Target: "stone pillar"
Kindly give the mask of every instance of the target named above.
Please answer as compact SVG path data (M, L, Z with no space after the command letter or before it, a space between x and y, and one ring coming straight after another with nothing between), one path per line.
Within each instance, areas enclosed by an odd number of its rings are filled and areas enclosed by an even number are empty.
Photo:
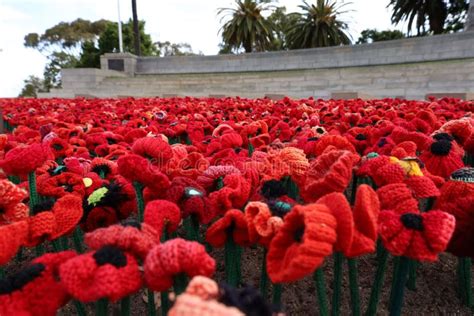
M106 70L113 70L123 72L129 76L134 76L136 71L137 56L129 53L106 53L100 57L101 61L101 69Z
M474 5L472 1L471 0L470 4L467 17L464 28L465 31L474 31Z

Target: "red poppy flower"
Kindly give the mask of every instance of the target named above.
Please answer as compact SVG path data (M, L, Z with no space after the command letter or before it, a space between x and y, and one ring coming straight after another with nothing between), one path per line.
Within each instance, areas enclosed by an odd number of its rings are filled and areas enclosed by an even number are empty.
M209 194L207 201L210 208L211 212L214 216L222 214L228 210L234 208L239 209L243 207L247 202L250 196L250 184L242 175L238 174L231 174L224 177L223 182L223 187L220 189Z
M160 234L151 226L146 223L139 223L133 220L126 220L120 224L110 226L106 228L100 228L86 234L84 240L86 245L92 249L97 250L104 246L109 245L115 246L128 253L132 254L136 257L144 260L149 251L157 244L160 242Z
M62 197L56 201L52 199L47 199L35 205L32 211L34 213L28 218L29 232L28 238L25 244L27 246L34 246L39 244L46 240L54 240L73 231L76 226L79 222L83 214L82 203L82 199L75 195L70 194Z
M145 273L145 279L148 287L155 291L164 291L170 288L173 283L173 277L183 272L190 277L201 275L211 277L215 271L215 262L213 258L206 253L204 246L196 242L187 241L179 238L168 241L153 248L148 255L145 261L144 267Z
M303 183L309 168L309 162L302 150L294 147L287 147L280 150L271 151L265 159L267 168L264 172L264 180L279 180L285 177L290 177L295 183L299 184Z
M249 202L245 208L245 215L248 227L248 235L250 243L258 243L267 247L271 240L278 231L283 224L283 219L278 216L273 216L267 204L260 202Z
M222 247L226 244L227 239L231 237L234 242L239 245L244 247L250 245L247 223L244 213L240 210L232 209L225 212L224 216L215 222L207 229L206 234L206 241L214 247Z
M218 182L222 180L225 176L232 174L241 174L240 170L233 166L227 165L221 165L217 166L211 166L200 176L197 179L198 184L202 186L207 192L211 192L217 190Z
M15 255L18 251L21 246L23 246L27 239L28 235L28 225L27 221L19 221L4 225L0 225L0 266L1 266L9 262Z
M58 271L61 264L75 256L75 252L71 251L65 251L59 253L51 254L47 254L37 258L20 271L0 281L0 315L38 315L53 316L57 314L57 310L66 304L70 297L59 281L59 275Z
M134 182L138 182L144 185L149 187L153 190L158 191L162 191L169 187L170 183L169 179L155 167L150 164L148 160L138 155L134 154L128 154L130 155L121 156L117 162L118 166L118 172L124 177L128 180Z
M325 135L319 139L316 145L315 152L316 156L320 156L321 155L326 151L329 146L333 147L334 149L345 150L355 154L357 153L356 150L352 144L345 137L338 135Z
M28 174L35 171L35 170L43 165L43 163L49 159L53 159L54 157L47 146L45 146L42 144L34 144L27 146L19 146L14 148L7 152L4 158L0 163L0 167L9 175L16 175L20 176Z
M0 225L4 222L18 221L24 219L28 216L29 211L28 206L21 202L27 197L27 192L14 184L8 180L4 179L0 179Z
M439 253L444 251L448 245L455 228L455 218L450 214L437 210L421 213L417 209L414 211L410 211L403 214L389 210L382 211L379 216L379 234L385 248L391 253L396 256L405 256L412 259L422 261L436 261Z
M333 244L337 241L337 236L336 232L337 222L329 209L325 206L321 204L310 204L306 205L297 205L285 216L283 225L271 241L267 255L267 270L269 276L273 283L291 282L300 279L316 270L322 263L325 257L331 254L333 250Z
M132 147L132 152L145 158L152 160L152 163L160 167L160 168L164 166L168 160L173 157L173 152L170 145L162 139L158 137L144 137L135 140Z
M457 145L452 141L442 139L432 142L428 149L424 151L420 157L429 172L435 175L440 176L444 178L448 178L453 172L465 166L462 160L463 154L458 153L455 148Z
M83 177L73 173L68 172L64 172L58 175L42 179L38 179L38 193L43 196L59 198L69 194L74 194L83 197L85 194L85 186L83 181Z
M117 163L113 161L107 159L96 157L91 162L90 167L90 171L95 173L105 179L110 179L116 175L117 173Z
M66 156L67 150L68 150L70 145L69 144L66 140L56 137L46 143L47 144L54 155L55 158L58 158Z
M333 150L321 155L312 162L308 170L305 183L303 188L301 194L305 201L313 202L323 195L333 192L343 192L351 180L354 161L354 155L347 151Z
M59 270L61 282L67 292L75 298L83 302L91 302L106 298L114 302L122 298L134 293L140 289L142 285L142 280L138 264L135 258L131 255L114 246L105 246L95 251L75 257L62 264Z
M181 221L181 216L180 209L175 203L165 200L155 200L148 203L145 208L144 215L144 221L149 225L155 229L160 237L166 228L167 233L172 233L176 231Z
M93 209L86 213L82 220L81 225L82 230L86 232L93 231L98 228L102 228L110 226L118 222L119 220L118 216L116 211L111 207L103 206L105 207L94 207Z

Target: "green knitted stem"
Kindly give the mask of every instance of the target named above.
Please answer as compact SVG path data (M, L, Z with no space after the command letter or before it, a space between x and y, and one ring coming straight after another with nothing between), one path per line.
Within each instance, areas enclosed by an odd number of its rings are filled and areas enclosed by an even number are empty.
M265 300L267 297L268 285L269 281L267 273L266 264L266 259L267 249L265 248L263 248L263 253L261 267L260 286L260 292L264 298Z
M374 282L372 286L372 290L367 311L365 315L368 316L375 316L377 313L377 309L382 287L384 282L384 277L387 265L388 253L381 245L380 250L377 255L377 268L375 277Z
M37 204L39 199L37 191L36 182L36 177L35 172L32 172L28 174L28 181L30 198L29 205L30 211L30 215L34 215L33 213L33 209L36 204Z
M19 185L21 181L19 177L15 176L9 176L7 177L9 181L13 183L18 185L18 183Z
M219 177L216 181L216 190L219 190L223 188L224 186L223 177Z
M249 139L248 144L248 157L251 157L254 151L254 147L250 141Z
M334 276L333 287L332 306L331 315L336 316L340 314L341 296L342 277L343 269L343 254L337 251L334 255Z
M299 196L299 189L295 182L292 180L290 176L287 176L283 178L283 183L285 188L286 188L289 197L295 200L298 200Z
M358 181L358 177L357 177L354 172L352 179L352 184L350 198L349 200L351 205L354 205L356 193Z
M39 257L43 255L44 253L44 245L42 244L40 244L35 247L35 251L36 257Z
M351 301L352 315L356 316L360 315L360 299L358 281L358 277L357 260L355 259L348 259L349 275L349 282Z
M186 233L186 238L189 240L194 241L198 241L199 243L199 223L195 215L191 215L184 219L184 225Z
M400 259L400 257L394 257L393 260L393 266L392 279L390 295L390 301L392 301L392 295L396 292L394 291L395 285L396 275L397 275Z
M148 316L156 316L156 308L154 296L154 292L152 290L148 289L147 288L147 293L148 301L147 306Z
M412 291L415 291L416 289L416 284L417 272L418 262L413 260L410 260L409 267L409 277L407 283L407 288Z
M325 282L324 277L324 273L322 268L319 268L314 274L314 279L317 291L317 296L320 314L321 316L325 316L329 315L328 307L328 303L327 299Z
M167 315L170 308L170 303L168 295L168 291L164 291L160 293L161 297L161 315L165 316L166 315Z
M187 284L187 278L186 274L182 273L181 273L172 278L174 279L173 288L176 295L179 295L185 291Z
M108 300L106 299L101 299L96 302L96 315L99 316L105 316L107 315L108 305Z
M5 273L3 268L1 266L0 269L0 279L4 279L5 277Z
M106 177L105 170L100 170L99 173L100 178L105 179Z
M15 259L18 263L19 262L23 261L23 247L20 247Z
M120 316L130 316L130 297L128 296L122 299L121 298L120 305Z
M86 316L87 314L85 307L82 303L76 300L73 301L76 309L77 313L78 316Z
M473 307L473 301L472 280L472 260L469 258L461 258L463 270L463 283L464 285L462 290L465 294L464 300L464 304L469 307Z
M58 252L62 251L62 249L59 239L56 239L51 241L54 251L54 252Z
M281 308L282 287L282 285L280 284L273 284L273 289L272 304L277 307L280 308Z
M464 284L465 277L464 276L464 263L463 258L459 257L458 256L457 273L457 279L458 283L457 290L458 297L459 297L462 303L464 303L465 299Z
M467 166L474 167L474 156L471 155L466 153L463 159L465 166Z
M79 253L83 253L82 238L82 232L79 226L77 226L73 233L73 242L75 250Z
M135 191L137 203L137 206L138 220L140 223L143 222L144 212L144 205L143 190L143 186L141 183L134 181L133 184Z
M61 238L60 236L61 247L63 251L68 250L69 248L69 240L67 236L62 236Z
M403 305L404 295L404 291L408 276L409 270L410 259L406 257L400 257L394 281L393 292L391 296L391 299L389 308L390 316L397 316L401 315Z
M229 234L225 246L225 264L226 282L232 286L237 287L239 282L240 268L239 262L241 258L238 258L239 254L239 250L233 239L231 234Z

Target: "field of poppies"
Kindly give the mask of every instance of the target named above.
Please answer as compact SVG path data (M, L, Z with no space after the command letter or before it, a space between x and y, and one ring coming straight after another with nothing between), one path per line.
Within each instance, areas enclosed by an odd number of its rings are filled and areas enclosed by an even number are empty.
M414 314L413 304L406 301L432 277L425 277L442 256L451 263L435 273L436 283L446 293L455 292L455 304L431 298L429 292L419 304L430 304L456 313L469 314L473 305L472 278L474 251L474 102L449 99L414 101L395 99L371 100L283 100L227 98L125 99L0 99L5 133L0 134L0 315L196 315L293 315L303 313L294 297L303 297L309 314L330 315ZM361 279L371 284L362 292Z

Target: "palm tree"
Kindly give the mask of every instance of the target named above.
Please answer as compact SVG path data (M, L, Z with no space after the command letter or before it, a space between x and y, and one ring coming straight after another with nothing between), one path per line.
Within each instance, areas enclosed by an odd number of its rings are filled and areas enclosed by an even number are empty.
M136 0L132 0L132 7L133 25L134 41L134 45L135 55L140 56L141 54L140 34L139 27L139 21L137 15L137 9Z
M315 4L310 4L305 1L299 7L304 13L292 13L295 17L295 22L288 30L287 36L288 46L291 49L311 48L332 46L346 44L351 44L350 36L346 34L347 27L346 23L338 19L338 15L348 12L339 10L347 4L337 5L337 1L325 0L317 0Z
M217 15L222 15L221 21L226 17L231 16L230 20L225 23L220 30L224 46L229 47L234 50L239 50L242 46L247 54L253 51L264 51L271 45L273 38L273 32L272 25L267 19L262 16L262 12L269 10L272 6L260 1L250 0L235 0L236 8L220 8Z
M389 6L393 6L392 23L398 24L402 21L408 21L408 33L410 34L413 24L416 20L416 25L417 33L420 34L426 33L425 24L428 18L429 26L429 30L435 34L443 33L446 20L448 16L448 5L446 1L442 0L391 0Z

